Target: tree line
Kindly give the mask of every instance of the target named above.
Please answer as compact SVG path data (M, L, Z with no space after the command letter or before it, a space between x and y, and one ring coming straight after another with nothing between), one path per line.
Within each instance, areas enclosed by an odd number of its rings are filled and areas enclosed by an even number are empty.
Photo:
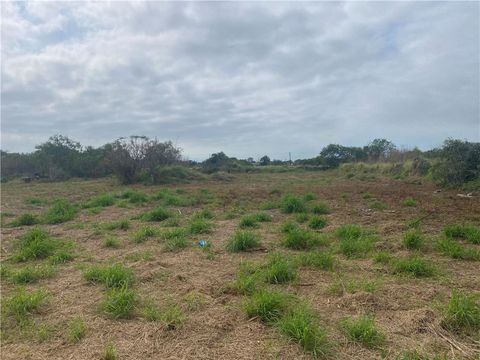
M335 144L330 144L322 148L317 157L306 159L300 159L293 161L271 160L267 154L256 161L252 158L240 159L228 156L222 152L213 154L203 162L188 161L182 158L182 150L170 141L163 142L143 136L132 136L118 139L99 147L84 146L64 135L54 135L45 142L36 146L32 153L14 153L1 151L1 178L3 182L15 177L24 177L54 180L63 180L74 177L83 178L96 178L115 175L124 185L138 182L149 183L162 183L166 177L188 178L194 175L194 171L206 174L221 172L231 173L252 171L258 167L292 166L313 167L321 169L335 168L345 163L360 162L403 162L407 160L413 161L413 165L421 175L431 174L434 179L445 185L457 186L467 182L479 180L480 174L480 143L451 139L447 139L441 147L426 151L422 151L417 148L410 150L399 150L392 142L385 139L375 139L363 147L352 147Z

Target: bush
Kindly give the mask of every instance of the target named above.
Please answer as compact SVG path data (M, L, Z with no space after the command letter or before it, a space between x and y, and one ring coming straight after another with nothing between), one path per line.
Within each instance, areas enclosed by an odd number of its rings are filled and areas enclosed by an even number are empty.
M265 323L273 323L279 319L287 309L289 302L289 298L286 294L263 289L254 293L251 297L245 304L245 311L250 318L257 317Z
M104 284L106 288L119 288L129 286L133 283L134 279L134 275L132 270L127 268L120 264L115 264L108 266L94 266L89 269L85 271L83 275L86 280L93 283L99 283Z
M310 228L315 229L321 229L327 226L328 222L327 218L323 216L315 216L310 219L309 224L308 224Z
M234 252L247 251L251 249L259 247L261 244L260 239L258 235L252 232L248 231L238 231L227 241L226 247L227 251Z
M304 201L301 199L292 195L288 194L282 197L280 205L281 209L284 213L302 213L306 211L306 207Z
M46 215L45 222L49 224L57 224L65 222L73 219L77 213L77 207L73 205L65 200L61 199L62 200L56 200L48 211Z
M348 337L352 340L360 343L369 348L375 348L381 345L385 340L384 335L376 328L375 323L373 318L367 317L360 317L356 319L347 319L342 322L342 327Z
M430 277L434 275L436 271L434 266L428 262L420 258L414 257L413 258L401 259L394 262L394 273L399 274L404 274L412 276L417 278L426 277Z
M480 227L472 225L464 224L455 224L453 225L449 225L444 228L444 232L447 238L456 239L461 239L465 240L474 244L480 244Z
M314 357L327 358L331 351L331 347L327 339L326 332L320 326L317 316L308 308L304 306L300 306L290 312L279 320L277 324L278 328L291 339L299 343L306 352L310 352Z
M419 231L415 230L411 230L405 234L403 239L403 243L405 247L411 250L417 250L421 249L424 245L424 240L422 235Z
M270 255L267 263L264 268L264 273L265 279L268 283L275 284L283 283L291 281L297 279L297 272L295 264L285 255L279 253L275 253Z
M38 217L32 214L26 213L27 214L23 214L12 222L11 226L15 227L24 226L31 226L39 223Z
M104 312L110 316L115 319L128 319L133 317L137 302L137 296L133 290L125 285L119 288L113 288L108 291L106 295L102 304L102 308Z
M480 330L480 306L478 305L474 296L467 295L461 292L454 290L445 312L445 317L442 324L449 329L458 332L474 332Z

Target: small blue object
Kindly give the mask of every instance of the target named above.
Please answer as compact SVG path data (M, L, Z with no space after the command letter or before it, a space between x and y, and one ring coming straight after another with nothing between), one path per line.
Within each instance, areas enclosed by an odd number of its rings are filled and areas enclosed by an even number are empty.
M207 246L207 241L203 240L201 240L198 242L199 246L203 248L203 247Z

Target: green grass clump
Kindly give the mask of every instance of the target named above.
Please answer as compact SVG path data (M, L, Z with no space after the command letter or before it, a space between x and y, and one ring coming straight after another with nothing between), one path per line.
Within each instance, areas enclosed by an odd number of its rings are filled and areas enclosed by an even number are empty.
M155 222L160 222L165 220L173 216L172 212L168 210L163 207L157 207L156 209L143 213L140 217L140 219L144 221Z
M286 222L282 224L281 229L280 227L281 232L286 234L289 233L294 230L299 229L299 226L291 221L286 221Z
M26 266L19 269L13 270L9 272L8 279L12 282L16 284L25 284L38 282L39 280L53 277L55 274L55 269L53 266L45 265L39 265L35 266Z
M270 210L275 209L279 207L279 202L277 201L269 200L267 201L266 201L261 204L260 205L260 209L263 210Z
M87 325L83 319L79 317L75 317L69 322L68 329L68 338L72 343L76 343L78 342L85 337L87 329Z
M256 221L261 222L270 222L272 221L272 217L268 214L264 212L257 212L259 213L255 213L254 216L256 220Z
M103 225L103 228L106 230L112 231L113 230L121 230L125 231L129 229L130 228L130 224L129 220L125 219L124 219L122 220L121 220L109 223Z
M117 360L118 358L118 352L115 347L114 344L110 341L109 340L105 347L102 356L101 360Z
M313 214L320 215L325 215L330 213L331 212L330 209L326 203L321 202L314 205L311 210Z
M121 264L114 264L109 266L94 266L89 269L83 273L84 278L88 281L94 283L99 283L103 284L107 288L119 288L131 285L134 280L134 275L132 270L125 267Z
M370 202L369 201L368 205L370 209L383 210L387 209L388 207L386 203L380 200L374 200Z
M340 226L336 231L336 236L343 240L344 239L357 239L364 235L365 231L360 226L352 224L347 224Z
M113 205L117 202L114 196L110 194L102 194L91 199L86 203L82 207L89 208L97 208L108 207Z
M128 319L133 317L137 302L137 294L131 289L125 285L117 288L111 288L106 294L104 299L102 303L102 308L105 313L111 317L115 319Z
M293 340L301 345L304 351L312 353L314 358L327 358L331 352L331 346L328 341L326 332L320 325L318 318L311 309L305 306L299 306L285 316L279 319L276 325L283 333Z
M215 216L213 212L209 209L206 208L196 212L192 215L192 219L205 219L210 220L214 218Z
M132 240L136 243L141 243L145 242L148 238L154 237L156 234L156 232L154 228L147 226L140 228L135 234Z
M16 227L23 226L31 226L39 223L39 219L35 215L28 213L24 213L26 214L23 214L12 222L11 221L10 226Z
M288 194L283 196L280 203L280 207L283 212L288 214L293 213L302 213L306 211L306 207L305 202L301 199L292 195Z
M480 306L478 303L478 296L468 295L454 289L450 300L445 311L445 316L442 325L450 330L457 332L478 332L480 329Z
M448 256L454 259L471 260L476 261L480 261L480 249L475 249L464 246L453 240L449 239L442 239L437 242L437 248L443 255Z
M119 239L113 236L110 236L106 238L103 243L103 246L107 248L111 248L116 249L120 247L120 244Z
M285 293L267 290L268 289L263 289L256 292L248 299L244 305L245 311L249 318L257 317L264 323L270 324L281 318L289 306L289 296Z
M236 252L247 251L251 249L259 247L261 244L259 236L253 232L249 231L237 231L228 241L226 246L227 251L232 252Z
M277 284L289 282L297 278L297 273L296 264L286 255L279 253L274 253L269 256L267 264L263 267L263 272L266 282L273 284Z
M60 243L52 238L47 231L40 228L34 228L21 237L19 241L16 245L16 249L13 256L13 259L20 262L46 258L54 254L57 249L60 245Z
M239 224L240 228L255 228L259 226L256 217L253 215L249 214L242 217Z
M407 198L401 203L405 206L413 207L417 205L417 201L415 199L411 198Z
M346 293L350 293L353 294L361 291L369 293L374 293L384 284L380 281L375 279L374 280L360 279L350 279L350 280L339 277L333 281L327 290L327 292L334 295L341 296Z
M328 221L326 217L322 216L313 216L310 220L308 226L312 229L321 229L325 227L328 223Z
M128 200L129 203L135 204L144 203L148 201L148 196L143 192L130 189L125 191L124 191L119 194L118 197L125 200Z
M306 213L299 213L295 216L295 220L299 223L304 223L309 220L309 215Z
M396 260L393 264L394 273L399 274L403 274L418 278L426 277L430 277L434 275L436 271L435 267L430 263L423 259L417 257L408 258L400 259Z
M172 330L178 328L183 324L186 319L186 316L180 306L176 304L169 304L163 308L160 308L156 305L150 302L149 302L144 305L143 312L143 316L149 321L159 321L163 322L167 329Z
M75 258L75 254L73 252L73 246L74 246L72 242L63 242L58 250L55 251L55 253L47 258L48 262L53 265L62 264L71 261Z
M388 252L382 251L378 252L376 252L373 257L374 261L374 262L382 264L390 264L394 258L392 254Z
M234 293L244 295L250 295L254 293L257 289L257 285L259 278L257 273L240 272L238 278L233 282L228 285L228 290Z
M316 198L315 194L314 194L310 192L305 194L304 193L303 200L308 202L309 201L315 200Z
M342 327L347 337L354 341L362 344L368 348L377 348L383 344L385 340L385 336L378 330L376 326L373 318L369 317L362 316L355 319L350 318L346 319L342 322Z
M339 227L336 231L336 236L340 238L340 245L339 243L340 252L348 258L352 258L365 256L367 254L372 250L377 239L359 226L355 225L347 224Z
M302 229L297 227L292 230L286 234L283 240L283 245L288 248L296 250L305 250L310 249L315 246L321 243L320 237L316 234L307 230Z
M189 221L188 229L190 234L204 234L209 233L211 232L213 228L213 224L212 222L202 218L194 218Z
M18 323L22 325L27 322L29 317L40 310L40 308L48 303L49 294L44 289L39 289L28 293L24 288L18 288L12 296L3 300L2 303L2 309L7 317L11 317Z
M480 227L472 225L464 224L455 224L453 225L449 225L444 228L444 232L447 238L454 239L461 239L465 240L474 244L480 244Z
M323 270L328 270L330 271L334 269L336 260L334 256L330 254L324 252L320 252L310 252L300 255L298 259L298 265L306 267L311 267Z
M169 252L173 252L181 250L186 248L190 245L186 237L179 236L177 237L173 237L169 239L165 242L163 250Z
M407 249L414 250L419 250L423 248L424 246L424 239L421 233L417 230L412 230L407 232L404 236L403 240L403 244Z
M48 224L57 224L65 222L73 219L78 211L77 207L72 204L66 200L61 199L55 201L48 211L45 217L45 222Z

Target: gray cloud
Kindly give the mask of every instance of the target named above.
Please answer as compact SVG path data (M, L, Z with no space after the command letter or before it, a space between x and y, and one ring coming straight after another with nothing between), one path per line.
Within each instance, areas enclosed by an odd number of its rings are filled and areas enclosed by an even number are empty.
M2 150L28 151L54 133L66 134L85 144L99 145L120 136L139 134L177 141L189 158L201 159L218 150L239 157L269 155L283 160L291 150L295 157L315 156L324 145L333 142L360 146L375 137L387 137L399 145L429 147L437 145L448 136L480 141L479 4L475 2L381 3L222 3L98 2L86 3L40 2L12 3L2 2Z

